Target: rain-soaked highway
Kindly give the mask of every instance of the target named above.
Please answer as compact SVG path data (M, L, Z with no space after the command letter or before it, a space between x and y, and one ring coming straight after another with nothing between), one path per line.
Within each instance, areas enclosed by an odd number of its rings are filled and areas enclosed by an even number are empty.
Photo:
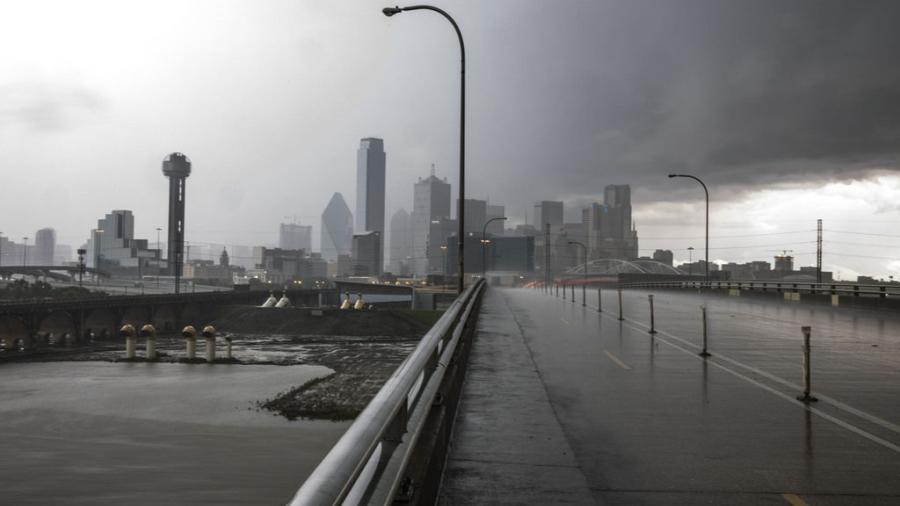
M900 316L893 313L783 301L772 298L733 297L677 291L623 291L624 321L619 321L616 291L602 291L603 312L597 312L597 290L589 290L585 308L578 288L575 302L535 290L490 288L485 296L441 495L443 504L599 503L604 504L900 504ZM812 326L812 391L819 401L808 406L795 399L802 392L802 325ZM708 306L710 359L700 358L700 305ZM656 335L649 334L649 293L654 293Z

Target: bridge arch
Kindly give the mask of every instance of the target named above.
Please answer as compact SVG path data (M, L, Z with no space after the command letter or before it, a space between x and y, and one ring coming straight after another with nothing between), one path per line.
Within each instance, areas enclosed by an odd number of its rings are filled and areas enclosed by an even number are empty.
M5 351L17 351L21 347L27 347L31 344L30 333L25 321L18 317L5 315L0 315L0 345Z
M36 329L35 330L38 338L44 344L66 344L67 340L77 341L79 337L79 323L75 315L65 310L54 310L40 318Z
M87 312L85 316L83 330L85 337L91 336L95 339L110 339L117 336L117 331L120 326L121 315L118 312L110 308L98 308Z

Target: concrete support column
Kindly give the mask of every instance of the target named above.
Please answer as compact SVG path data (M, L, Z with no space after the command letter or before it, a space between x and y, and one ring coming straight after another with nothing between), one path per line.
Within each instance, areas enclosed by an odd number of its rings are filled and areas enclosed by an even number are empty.
M145 338L146 360L156 360L157 356L156 345L156 334L155 327L150 324L145 324L140 330L140 335Z
M210 325L206 325L202 331L202 335L205 339L206 343L206 359L208 363L214 363L216 354L216 345L215 341L216 333L216 329Z
M126 339L126 359L134 359L136 355L136 349L137 339L135 329L132 325L126 324L120 328L120 335Z
M186 346L187 359L191 360L195 359L196 353L196 329L192 326L185 326L182 331L182 335L185 340Z

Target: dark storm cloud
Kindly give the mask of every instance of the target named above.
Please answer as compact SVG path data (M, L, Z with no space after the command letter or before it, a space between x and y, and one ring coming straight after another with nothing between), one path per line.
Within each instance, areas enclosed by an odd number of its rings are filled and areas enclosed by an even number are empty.
M96 113L104 108L104 101L100 95L85 87L73 84L50 84L39 82L19 82L0 86L0 124L7 123L23 125L30 129L40 131L59 131L79 126L85 114Z
M531 171L549 187L563 183L570 195L576 195L593 182L626 182L649 188L666 185L659 177L672 170L687 170L706 177L711 183L747 189L771 183L860 177L872 169L900 169L900 1L660 1L560 4L564 8L526 13L547 30L526 44L528 60L549 62L542 68L549 76L526 70L518 71L528 84L536 85L534 96L521 96L524 85L512 92L515 100L540 117L546 126L533 146L545 152L520 161L518 168Z

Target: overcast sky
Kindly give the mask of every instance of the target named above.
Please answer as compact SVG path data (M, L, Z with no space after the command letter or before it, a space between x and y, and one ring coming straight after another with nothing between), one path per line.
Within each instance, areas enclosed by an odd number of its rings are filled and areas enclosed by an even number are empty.
M566 200L568 220L577 221L580 207L599 198L606 184L631 184L642 255L664 246L686 261L688 246L702 247L702 191L688 180L670 180L664 176L675 169L705 178L713 196L712 259L741 261L772 256L779 249L793 250L803 265L813 262L816 217L826 220L826 267L852 278L857 272L886 276L900 271L900 1L593 1L539 2L494 0L441 2L458 21L467 43L467 195L506 205L512 223L523 222L535 199ZM139 236L155 240L155 227L165 226L167 187L159 165L168 152L183 151L194 161L187 192L187 240L197 243L259 244L275 242L278 223L289 217L314 226L316 242L321 211L336 190L355 208L355 153L361 137L382 136L387 150L387 223L396 208L411 208L413 182L435 162L439 176L447 176L456 195L459 52L451 27L435 13L413 12L385 19L376 1L32 1L0 3L0 232L18 241L44 226L57 228L60 242L78 246L103 214L114 208L133 209Z

